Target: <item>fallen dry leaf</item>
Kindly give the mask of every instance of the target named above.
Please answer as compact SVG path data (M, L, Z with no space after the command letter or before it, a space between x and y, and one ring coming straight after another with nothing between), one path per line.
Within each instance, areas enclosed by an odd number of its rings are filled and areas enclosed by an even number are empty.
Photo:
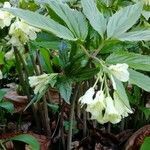
M130 137L125 146L125 150L138 150L143 142L145 137L150 136L150 125L147 125L143 127L138 130Z

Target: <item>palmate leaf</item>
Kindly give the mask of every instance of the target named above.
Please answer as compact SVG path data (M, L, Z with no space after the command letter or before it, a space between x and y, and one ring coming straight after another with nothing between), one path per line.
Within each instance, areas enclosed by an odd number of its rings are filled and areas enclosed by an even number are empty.
M110 18L108 22L107 29L107 38L115 38L119 36L123 33L124 33L129 29L136 23L140 16L142 12L142 3L136 3L138 4L128 6L118 11L111 17Z
M119 53L114 53L108 56L106 60L107 63L110 64L125 63L126 63L132 68L145 71L150 71L150 56L146 55L137 54L133 53L125 52L117 52Z
M87 36L88 32L88 28L86 19L84 15L80 12L74 9L72 9L66 4L60 3L56 1L50 1L44 0L43 2L47 3L52 10L65 22L68 27L75 37L84 41Z
M69 40L77 40L74 36L69 29L62 25L61 25L53 20L49 17L44 16L37 13L38 12L34 12L27 10L25 10L17 8L7 8L3 9L3 10L7 11L20 18L23 19L29 24L33 26L41 29L52 33L58 37L61 38Z
M101 36L103 38L104 33L106 29L106 20L103 15L98 9L96 6L96 3L92 0L81 0L82 8L83 6L83 11L85 15L89 21L91 25Z
M150 77L147 76L141 73L131 69L129 69L130 77L129 82L132 84L136 85L144 90L148 92L150 92Z
M149 41L150 39L150 30L142 30L140 31L136 31L124 33L120 35L119 34L116 38L120 40L121 41Z

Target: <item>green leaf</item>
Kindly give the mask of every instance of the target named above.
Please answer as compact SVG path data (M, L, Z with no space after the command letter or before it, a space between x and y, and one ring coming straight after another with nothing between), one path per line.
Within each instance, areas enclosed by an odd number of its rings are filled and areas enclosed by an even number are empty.
M7 92L2 89L0 89L0 101L1 101L6 93Z
M50 8L65 22L68 27L75 37L84 41L87 36L88 32L88 28L86 19L82 13L74 9L72 9L66 4L61 3L54 1L50 1L44 0L44 2L48 3Z
M146 121L147 120L150 118L150 108L142 107L138 108L144 113Z
M145 71L150 71L150 56L146 55L143 55L134 53L124 52L116 52L118 53L114 53L108 56L106 60L106 63L110 64L125 63L127 64L132 68Z
M4 63L4 53L2 52L0 52L0 65L3 65Z
M83 6L83 11L85 15L89 21L91 25L101 36L103 38L105 30L106 30L106 20L103 15L98 9L96 6L95 2L92 0L81 0L82 8Z
M147 76L141 73L131 69L129 69L130 77L129 82L132 84L136 85L141 88L148 92L150 92L150 77Z
M40 150L40 145L36 138L28 134L20 134L22 135L18 135L10 139L11 140L15 141L19 141L23 142L27 144L31 147L32 150Z
M122 101L126 106L127 107L130 109L131 109L130 106L127 94L126 93L125 89L121 81L120 81L114 77L114 80L116 84L116 91L118 95Z
M72 84L69 80L65 80L63 83L63 81L58 85L61 97L66 101L64 102L68 102L66 103L70 104L70 99L72 91Z
M60 107L56 104L49 104L48 102L47 106L48 104L48 108L49 106L53 112L54 113L58 112L59 108Z
M144 140L144 143L141 145L140 150L149 150L150 148L150 137L146 137Z
M120 35L117 36L117 40L118 39L121 41L149 41L150 39L150 30L143 30L141 31L136 31L124 33Z
M110 18L108 22L107 29L107 37L109 38L113 37L115 38L119 36L123 33L127 31L129 29L136 23L140 16L142 11L142 4L140 3L136 3L138 4L128 6L118 11L111 17Z
M43 67L46 71L47 72L51 73L53 69L52 68L50 57L50 53L49 50L45 49L41 48L43 49L40 49L40 54L41 58L40 56L41 63Z
M20 18L24 19L27 23L33 26L41 29L52 33L57 36L61 38L69 40L74 40L72 41L76 40L73 35L69 29L62 25L61 25L53 20L49 17L44 16L39 14L38 13L27 10L25 10L17 8L6 8L2 10L5 10Z
M75 75L71 78L76 78L74 80L78 81L76 82L87 80L91 78L99 72L99 68L82 68L84 69L79 69L81 70L75 73L72 74Z
M60 42L58 41L43 41L39 42L33 41L32 43L37 46L40 47L50 49L58 49Z
M14 111L14 105L10 102L0 102L0 107L11 113Z

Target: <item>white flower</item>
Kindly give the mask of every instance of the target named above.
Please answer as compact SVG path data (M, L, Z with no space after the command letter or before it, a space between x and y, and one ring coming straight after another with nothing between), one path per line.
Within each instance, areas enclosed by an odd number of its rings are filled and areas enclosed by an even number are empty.
M106 103L106 108L105 113L103 119L104 124L106 122L110 122L114 124L115 124L121 121L121 116L117 111L114 106L114 103L111 97L106 97L105 101Z
M95 118L93 117L97 118L95 117L99 116L100 112L101 114L103 109L104 110L105 107L104 100L105 99L103 91L99 91L95 94L97 95L95 96L94 100L92 100L90 104L87 104L87 106L86 111L91 113L92 117Z
M114 76L119 80L123 82L127 82L129 79L128 65L124 63L122 64L118 64L109 66L109 68L108 68L110 71L112 75L111 76L113 75Z
M25 44L30 40L35 40L37 37L37 32L40 32L40 29L38 29L29 25L22 20L21 21L18 19L10 26L9 35L11 35L12 36L9 42L10 43L15 46L19 46L20 48L20 46Z
M133 113L132 109L131 109L129 104L128 108L122 101L116 92L114 92L114 105L119 114L123 117L123 118L129 116L127 115Z
M40 93L45 89L45 85L47 85L49 81L48 78L49 78L48 74L41 74L43 75L29 77L29 83L32 88L34 88L34 94L36 94Z
M4 78L3 77L2 71L0 69L0 79Z
M28 78L29 80L30 87L34 88L34 94L37 94L43 92L46 88L48 84L51 84L52 88L53 87L56 81L55 77L58 75L55 73L51 73L53 74L44 74L37 76L32 76Z
M8 60L12 59L14 55L14 49L13 48L5 54L5 59Z
M11 6L9 2L4 2L3 8L11 8Z
M79 103L80 101L82 105L87 104L91 104L93 102L93 98L95 91L93 87L92 87L88 89L83 96L79 98Z
M9 26L11 22L11 20L15 17L13 15L6 11L4 11L0 10L0 27L3 28L6 26ZM3 6L3 8L10 8L11 6L9 2L5 2Z

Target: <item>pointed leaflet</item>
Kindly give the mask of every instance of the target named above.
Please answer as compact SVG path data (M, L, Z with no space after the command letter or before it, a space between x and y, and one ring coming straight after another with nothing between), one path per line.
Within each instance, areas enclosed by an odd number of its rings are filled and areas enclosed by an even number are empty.
M85 15L89 21L91 25L101 36L102 38L104 34L104 33L106 29L106 20L103 15L101 12L100 14L100 12L96 6L95 2L92 0L81 0L82 8L83 6L83 11Z
M44 16L39 14L38 13L27 10L25 10L17 8L6 8L8 9L4 8L6 9L2 9L5 10L22 19L23 19L29 24L33 26L47 31L52 33L61 38L69 40L76 40L73 35L69 29L61 25L53 20L49 17Z
M132 84L136 85L141 88L148 92L150 92L150 77L147 76L141 73L131 69L129 69L130 77L129 82Z
M64 21L70 30L71 30L75 37L80 39L84 41L87 36L88 32L88 28L86 19L84 15L80 12L74 9L71 9L67 4L59 3L55 1L46 1L46 3L48 3L50 8Z
M130 106L127 94L126 93L125 89L121 81L120 81L114 77L114 79L116 86L116 91L118 95L122 101L126 106L127 107L130 109L131 109Z
M144 30L142 31L136 31L124 33L116 37L118 39L121 41L149 41L150 39L150 30Z
M137 4L129 6L128 6L124 8L119 11L118 11L111 17L110 18L108 22L107 29L107 37L109 38L113 37L115 38L119 36L123 33L127 31L129 29L136 23L140 16L142 11L142 5L141 3L137 3Z
M124 52L116 52L118 53L114 53L108 56L106 60L107 63L110 64L125 63L127 64L132 68L145 71L150 71L150 56L148 55L143 55L134 53Z

